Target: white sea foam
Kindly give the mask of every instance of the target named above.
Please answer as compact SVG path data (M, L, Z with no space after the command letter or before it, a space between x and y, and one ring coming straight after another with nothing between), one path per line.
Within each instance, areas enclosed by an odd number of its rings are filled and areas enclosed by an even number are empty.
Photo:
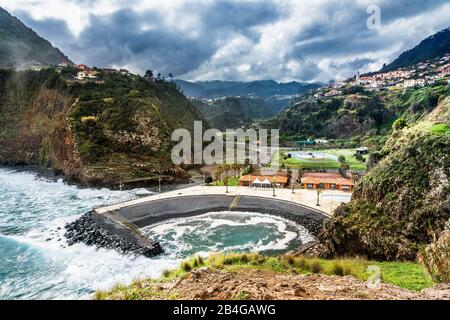
M210 252L224 250L248 250L252 251L283 250L296 241L307 242L312 238L304 228L282 218L254 213L238 212L221 212L164 222L145 229L153 237L161 240L166 253L152 259L131 255L123 255L113 250L99 249L81 244L67 246L64 236L64 224L74 220L94 206L132 199L139 195L146 194L146 190L122 191L83 189L67 185L61 181L53 182L43 179L37 179L33 173L0 169L0 257L0 299L18 299L22 298L45 299L89 298L95 289L107 289L117 283L130 283L133 279L160 276L163 270L177 267L181 260L195 253L206 255Z
M298 225L293 222L280 217L270 215L248 212L234 212L215 212L187 218L179 218L166 221L150 226L143 228L142 232L152 238L157 239L165 246L174 247L174 256L183 255L187 250L192 254L196 247L200 247L207 250L202 252L219 251L217 250L230 251L236 251L245 250L256 251L285 250L289 248L289 244L295 240L305 243L315 239L303 226ZM242 237L242 244L217 242L218 235L225 227L229 234L230 240ZM254 241L248 241L248 238L240 234L244 228L248 228L253 226L260 228L265 235L257 234L258 230L255 228ZM201 244L211 244L205 247ZM199 243L200 239L204 243Z

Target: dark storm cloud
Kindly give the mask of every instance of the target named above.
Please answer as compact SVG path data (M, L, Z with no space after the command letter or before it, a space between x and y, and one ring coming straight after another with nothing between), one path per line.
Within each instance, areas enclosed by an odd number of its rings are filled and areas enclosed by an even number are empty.
M238 31L243 30L247 30L253 26L275 21L279 16L278 8L274 3L268 2L251 3L247 2L240 3L227 1L218 1L202 9L200 5L196 8L201 12L202 10L203 23L211 29L218 29L222 28L231 29Z
M15 11L14 15L18 16L24 24L32 29L36 32L42 37L50 41L54 44L61 44L66 43L68 39L73 39L73 35L68 28L66 22L63 20L51 18L46 19L37 21L31 18L27 12L21 11Z
M109 14L91 14L86 17L89 22L78 35L74 35L63 18L32 19L28 10L17 10L13 12L29 26L58 47L76 62L102 67L113 66L126 66L141 73L150 68L156 71L194 78L212 78L241 80L272 77L276 80L316 80L325 81L339 74L348 77L357 69L364 69L371 65L383 63L420 41L424 37L446 26L444 5L449 3L445 0L427 1L411 0L389 1L372 1L380 4L382 28L399 24L389 32L368 29L366 25L368 15L366 11L369 1L339 1L332 0L324 2L306 1L302 2L242 1L221 1L209 2L185 1L173 11L131 8L128 1L113 2L120 8ZM65 0L83 6L91 7L96 3L84 0ZM418 19L413 31L407 22Z

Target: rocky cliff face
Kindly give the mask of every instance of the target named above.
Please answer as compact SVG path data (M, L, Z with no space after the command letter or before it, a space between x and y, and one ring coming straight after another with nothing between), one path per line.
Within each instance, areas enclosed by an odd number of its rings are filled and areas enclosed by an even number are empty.
M12 165L32 164L50 167L66 175L69 180L85 185L117 187L121 183L132 186L157 183L158 173L162 171L164 180L169 181L183 170L172 165L170 159L171 142L170 135L175 128L182 127L191 129L194 121L200 118L196 110L184 96L177 91L174 85L167 83L153 83L136 76L125 76L114 74L99 73L98 81L79 83L50 69L37 72L28 71L22 72L0 71L0 163Z
M423 120L411 126L393 132L382 152L384 157L362 180L357 186L351 202L338 208L332 219L328 221L321 236L321 241L328 255L364 255L370 258L391 260L398 259L414 260L420 246L432 242L432 234L440 234L450 217L450 98L445 98L436 109Z

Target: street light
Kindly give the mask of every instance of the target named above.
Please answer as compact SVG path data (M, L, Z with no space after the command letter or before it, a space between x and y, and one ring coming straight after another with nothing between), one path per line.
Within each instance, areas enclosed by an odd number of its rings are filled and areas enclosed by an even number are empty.
M161 177L159 173L158 178L158 191L160 195L161 193Z
M319 200L320 196L319 198L321 191L322 193L322 189L320 188L318 188L317 191L317 201L316 206L320 206Z

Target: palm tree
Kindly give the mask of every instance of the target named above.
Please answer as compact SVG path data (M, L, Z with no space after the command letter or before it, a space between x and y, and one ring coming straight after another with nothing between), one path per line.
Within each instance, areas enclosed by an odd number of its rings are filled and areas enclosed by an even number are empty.
M228 184L229 180L228 178L228 174L231 167L229 164L224 164L223 167L224 176L223 178L223 182L226 188L226 193L228 193Z
M214 179L217 181L221 180L222 175L224 170L222 166L220 165L218 165L214 171Z
M234 176L236 179L236 171L238 171L239 173L241 166L241 165L237 163L233 163L232 166Z

